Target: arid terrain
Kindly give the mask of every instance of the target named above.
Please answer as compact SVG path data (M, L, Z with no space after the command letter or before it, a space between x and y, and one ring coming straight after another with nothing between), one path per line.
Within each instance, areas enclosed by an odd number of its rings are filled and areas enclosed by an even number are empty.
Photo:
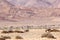
M51 32L51 33L55 38L56 36L56 39L50 38L46 38L48 37L44 38L40 37L43 35L41 34L44 34L46 29L30 29L29 32L23 33L9 33L5 34L1 33L3 34L0 33L0 37L2 35L6 36L10 36L12 38L10 39L5 39L8 40L60 40L60 32ZM15 39L16 36L20 36L24 39Z
M2 39L1 36L2 37L6 36L4 37L8 36L10 38L6 39L7 40L60 40L60 5L60 0L51 0L53 1L49 0L48 1L46 0L47 1L41 0L0 0L0 34L0 39L3 40L5 39ZM8 30L6 31L11 30L9 27L17 27L18 31L21 31L18 29L22 26L23 26L22 29L23 27L26 28L26 26L33 28L28 30L30 31L28 32L14 33L1 33L2 32L1 27L5 32L5 28L6 30L8 28ZM52 34L48 34L45 36L44 38L44 34L42 37L42 34L48 33L44 30L47 30L44 28L51 28L58 29L59 31L59 32L47 32ZM49 36L47 37L46 38L47 35ZM48 38L50 37L51 35L51 38ZM16 39L17 38L19 39Z

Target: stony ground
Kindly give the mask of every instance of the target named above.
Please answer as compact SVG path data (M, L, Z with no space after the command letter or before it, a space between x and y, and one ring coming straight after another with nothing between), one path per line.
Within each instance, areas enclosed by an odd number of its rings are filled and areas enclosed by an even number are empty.
M55 38L56 36L56 39L48 38L41 38L42 34L46 33L45 32L45 29L30 29L30 31L25 33L14 33L4 34L0 33L0 35L9 36L13 39L5 39L8 40L20 40L20 39L15 39L16 36L20 36L24 39L21 39L22 40L60 40L60 32L52 32L52 34Z

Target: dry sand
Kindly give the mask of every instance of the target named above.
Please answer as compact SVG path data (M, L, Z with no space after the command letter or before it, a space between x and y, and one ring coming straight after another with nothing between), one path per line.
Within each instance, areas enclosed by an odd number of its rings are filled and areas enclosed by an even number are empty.
M30 31L25 33L15 33L5 34L1 34L0 32L0 35L9 36L11 36L12 39L5 39L8 40L19 40L21 39L15 39L16 36L20 36L24 38L22 39L21 40L60 40L60 32L52 32L52 34L55 38L56 36L56 39L48 38L41 38L42 34L46 33L45 32L45 29L30 29Z

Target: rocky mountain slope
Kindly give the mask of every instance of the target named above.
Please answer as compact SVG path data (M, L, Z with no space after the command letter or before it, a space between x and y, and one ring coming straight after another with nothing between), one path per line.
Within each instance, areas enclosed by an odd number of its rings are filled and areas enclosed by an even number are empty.
M5 20L5 21L19 22L19 21L23 21L23 20L30 20L31 21L31 20L38 21L40 20L40 21L49 21L49 20L51 21L54 20L55 18L58 18L59 19L60 16L60 9L59 8L44 8L44 7L33 7L33 6L32 7L20 6L20 5L17 5L17 6L10 3L9 1L6 0L0 0L0 20ZM23 0L22 0L23 3ZM37 0L34 0L37 1ZM33 1L31 0L33 2ZM27 1L27 0L26 0ZM41 0L40 0L41 1ZM42 0L43 1L43 0ZM33 3L32 3L33 4Z

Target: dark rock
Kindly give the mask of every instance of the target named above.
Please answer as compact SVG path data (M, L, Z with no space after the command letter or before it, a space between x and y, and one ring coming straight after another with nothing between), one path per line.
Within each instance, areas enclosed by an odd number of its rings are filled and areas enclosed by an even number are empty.
M60 32L60 30L54 29L48 29L44 32Z
M16 39L24 39L20 36L16 36Z
M44 38L44 37L48 38L57 39L50 33L45 33L40 37Z

